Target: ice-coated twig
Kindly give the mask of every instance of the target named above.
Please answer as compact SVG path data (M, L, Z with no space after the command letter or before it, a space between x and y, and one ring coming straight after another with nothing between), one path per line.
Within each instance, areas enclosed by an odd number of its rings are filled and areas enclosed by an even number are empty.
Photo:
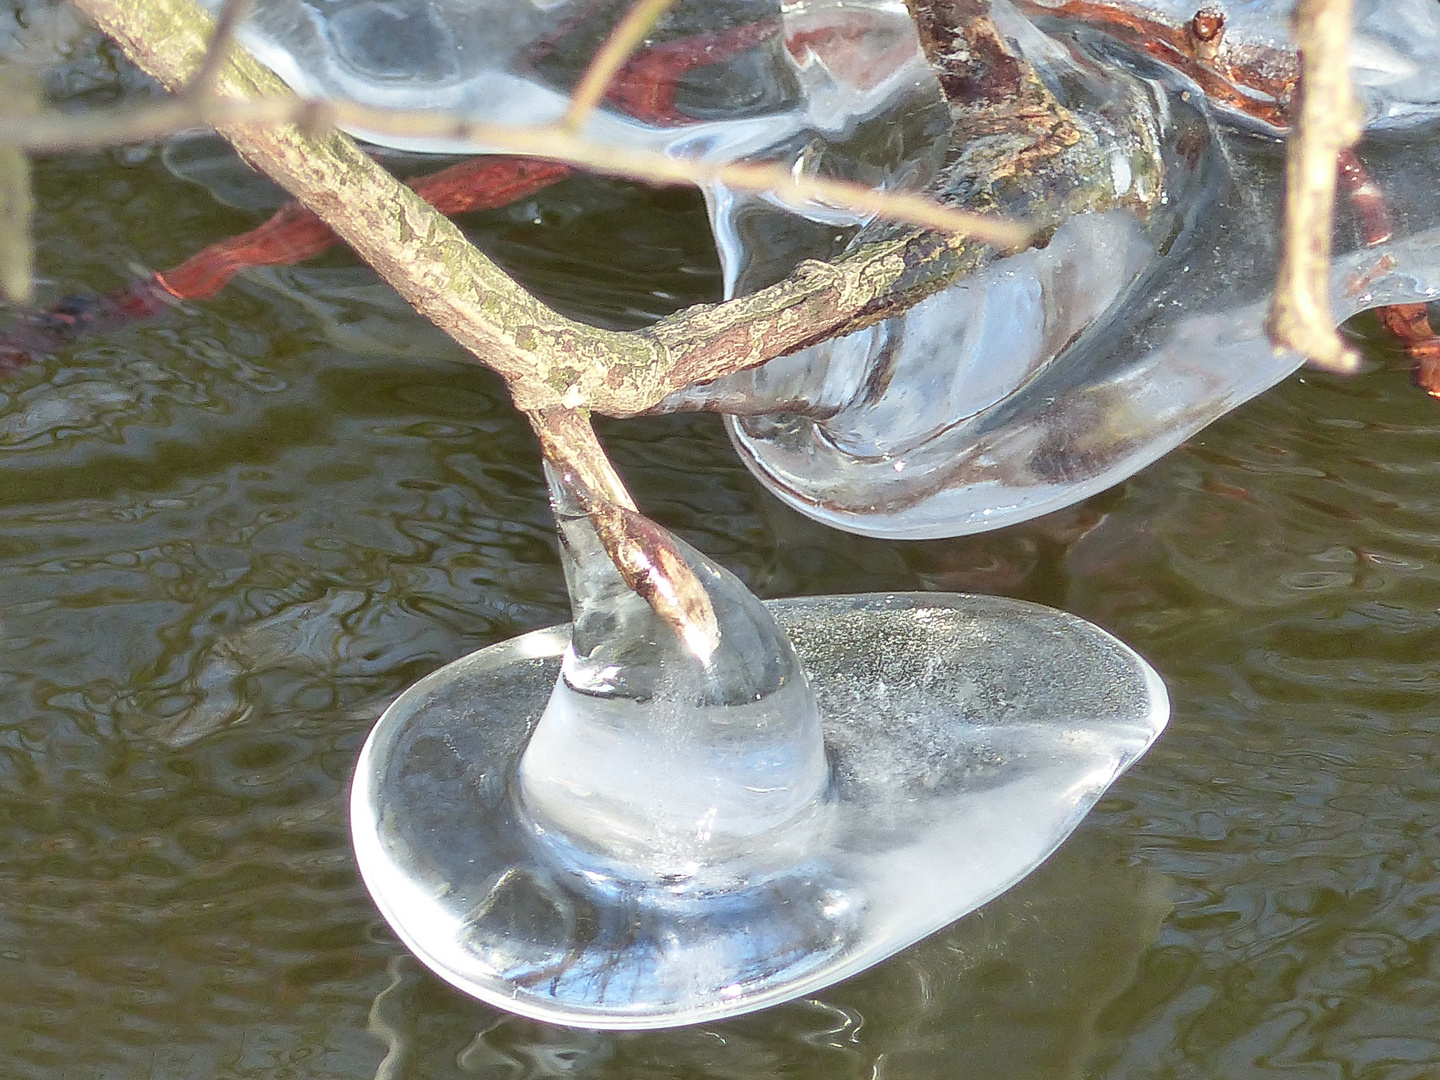
M527 413L545 456L564 488L589 519L600 541L628 587L642 598L702 662L708 661L719 642L718 621L708 593L664 532L637 511L634 502L597 439L587 416L577 410L557 409Z

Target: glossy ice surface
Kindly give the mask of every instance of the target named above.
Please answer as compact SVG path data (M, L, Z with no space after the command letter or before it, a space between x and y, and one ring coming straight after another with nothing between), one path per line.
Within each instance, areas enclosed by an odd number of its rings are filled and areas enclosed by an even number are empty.
M1142 224L1124 211L1071 217L1046 247L999 260L893 320L675 396L676 408L724 401L736 450L762 481L789 505L832 526L873 536L918 540L985 531L1053 512L1127 478L1226 412L1294 372L1302 359L1272 347L1264 326L1278 258L1279 152L1270 139L1205 108L1198 88L1185 79L1083 35L1068 41L1075 55L1042 58L1054 70L1088 55L1105 57L1152 85L1164 143L1165 206ZM1397 1L1366 6L1356 53L1373 65L1362 82L1375 133L1361 155L1390 204L1396 227L1389 243L1358 248L1353 209L1342 200L1331 301L1337 320L1381 304L1427 301L1440 295L1440 212L1432 193L1438 153L1433 132L1437 92L1426 57L1440 46L1440 7ZM1260 18L1253 5L1226 38L1284 45L1282 17ZM1093 184L1131 183L1125 174L1090 178ZM1365 37L1365 27L1379 27L1384 38Z
M862 970L986 902L1038 865L1079 822L1103 791L1156 738L1169 713L1164 688L1149 666L1114 638L1072 615L1009 599L935 594L877 594L769 602L767 606L794 642L816 689L830 764L829 788L807 821L757 837L742 856L754 869L721 885L680 875L647 881L593 859L576 862L540 837L516 799L516 764L555 685L569 628L537 631L473 654L416 683L383 716L362 752L352 796L352 821L360 869L380 908L408 945L440 976L488 1002L540 1019L592 1027L645 1028L712 1020L794 998ZM653 772L678 778L661 742L647 759Z
M1440 7L1431 0L1356 0L1354 31L1350 48L1352 76L1364 107L1367 126L1394 126L1432 119L1440 94ZM1295 8L1294 0L1242 0L1215 6L1224 11L1225 27L1219 46L1222 58L1272 69L1293 64L1293 60L1275 54L1292 53L1290 24ZM1188 0L1124 0L1115 7L1161 19L1173 25L1182 25L1206 4ZM1065 0L1031 0L1035 9L1059 8Z
M805 514L848 531L891 538L943 537L987 530L1057 510L1123 480L1240 403L1291 374L1300 360L1271 350L1262 325L1276 265L1277 147L1263 125L1210 104L1196 84L1066 17L1043 17L1063 4L1034 0L1026 16L999 0L992 11L1016 48L1054 81L1097 66L1146 87L1162 142L1163 205L1143 221L1075 218L1045 248L998 260L898 319L676 396L669 407L729 409L732 436L743 460L777 496ZM773 21L776 31L679 77L676 113L667 119L637 116L634 101L611 100L586 129L592 137L715 159L763 158L810 172L918 187L935 177L944 151L945 111L899 3L768 5L761 0L680 3L645 46L662 50ZM593 46L618 16L623 4L378 0L260 0L246 39L296 87L380 104L425 105L518 124L554 120ZM1429 300L1440 294L1433 123L1440 95L1440 9L1430 0L1367 0L1359 4L1352 65L1372 135L1360 152L1391 205L1397 226L1391 242L1364 250L1342 204L1333 287L1337 319L1378 304ZM748 291L783 277L800 258L834 255L856 218L811 204L801 216L717 185L705 191L728 295ZM1264 76L1294 71L1287 3L1248 2L1228 6L1221 55ZM1177 0L1127 0L1112 9L1183 26L1194 7ZM1124 190L1147 171L1119 162L1084 182Z
M830 525L870 536L922 540L991 530L1061 509L1129 477L1219 417L1299 369L1299 356L1274 350L1264 329L1270 301L1261 298L1273 279L1274 242L1258 222L1228 211L1248 197L1232 189L1233 198L1210 204L1205 241L1155 261L1136 282L1115 281L1140 244L1122 233L1078 257L1102 270L1081 269L1069 244L999 266L866 335L902 341L886 361L918 355L926 376L912 384L891 384L877 402L858 395L850 411L817 422L792 413L729 419L736 449L769 489L793 507ZM1440 297L1440 229L1430 228L1406 239L1342 257L1333 269L1332 310L1346 317L1380 304L1425 301ZM1116 290L1128 284L1105 319L1090 325L1059 355L1044 353L1045 329L1065 321L1067 307ZM870 428L872 412L922 417L946 400L954 407L933 433L918 434L908 425L885 428L898 449L852 449L853 440ZM852 347L852 338L819 347L813 363L836 379L829 356ZM942 395L954 382L956 364L982 373L960 386L960 404ZM1103 233L1100 223L1073 219L1066 232Z
M541 843L554 845L562 858L636 880L684 879L690 889L726 887L766 866L762 851L813 814L828 777L820 717L801 660L766 608L733 574L659 527L635 514L653 560L673 558L687 566L704 592L711 613L677 632L626 584L607 555L589 519L547 464L574 620L558 678L519 764L514 793Z
M352 831L362 875L395 932L439 975L479 998L539 1019L597 1027L664 1027L738 1014L800 995L864 969L995 896L1040 863L1165 724L1169 704L1158 676L1128 648L1078 618L1014 600L899 594L761 602L733 575L653 523L634 514L633 534L650 566L689 568L704 596L675 624L630 589L608 556L571 475L546 466L575 622L489 647L428 676L389 707L362 750L352 794Z
M783 5L773 0L676 0L615 82L608 100L590 116L581 133L591 140L714 161L773 160L804 173L850 178L876 186L915 186L931 178L944 150L945 113L938 85L921 56L913 26L900 0L817 0ZM547 124L560 119L591 56L630 5L623 0L258 0L241 34L247 45L299 92L387 107L441 109L474 120L511 125ZM714 183L705 188L732 284L745 272L784 275L789 265L765 270L775 253L768 250L792 225L792 211ZM493 148L482 143L358 131L371 141L408 150L474 153ZM835 210L812 204L807 212L821 220L836 218Z

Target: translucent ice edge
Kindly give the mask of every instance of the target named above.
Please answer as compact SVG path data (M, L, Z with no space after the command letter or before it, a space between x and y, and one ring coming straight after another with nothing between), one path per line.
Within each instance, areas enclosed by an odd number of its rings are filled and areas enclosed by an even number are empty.
M591 142L652 151L710 162L729 162L756 155L801 133L837 136L858 119L874 114L915 84L931 78L917 44L913 56L895 64L882 80L862 91L834 84L831 80L802 80L807 91L797 106L787 109L667 125L650 125L603 106L590 113L580 134ZM346 99L374 107L437 111L478 122L517 128L553 125L563 117L570 102L570 95L498 66L466 70L464 78L438 84L423 78L378 80L347 72L334 56L321 51L303 55L272 33L246 26L238 33L245 46L301 96ZM350 133L378 145L419 153L476 154L508 151L470 137L417 135L361 129L353 128ZM904 19L902 7L881 3L861 6ZM832 93L815 93L823 86Z
M1025 602L939 593L778 600L767 604L794 641L817 688L834 778L810 847L795 855L792 869L766 869L734 889L697 890L667 878L645 887L558 862L555 849L533 843L512 799L515 762L551 689L569 633L565 626L528 634L460 659L411 687L382 717L361 752L352 793L352 828L359 866L377 904L403 941L443 980L498 1007L549 1022L600 1028L653 1028L720 1019L808 994L877 963L992 899L1034 869L1069 835L1111 783L1153 743L1169 716L1165 689L1154 671L1122 643L1080 618Z
M779 439L756 437L753 421L727 416L727 425L741 458L778 498L818 521L862 535L900 539L926 539L975 533L1025 521L1076 503L1129 477L1229 411L1284 379L1304 363L1298 353L1275 350L1264 329L1269 299L1231 310L1213 310L1172 321L1160 342L1100 340L1098 347L1121 354L1090 369L1094 378L1066 378L1065 368L1098 346L1082 338L1034 380L907 454L862 458L845 453L808 422ZM1440 227L1339 259L1332 271L1331 303L1339 320L1381 305L1430 301L1440 296ZM905 474L927 477L922 485L906 490ZM1139 346L1133 360L1123 355Z
M1440 101L1440 6L1432 0L1357 0L1350 51L1351 72L1363 107L1365 127L1404 127L1433 118ZM1269 48L1293 54L1292 22L1295 0L1234 0L1222 5L1226 16L1223 40L1233 58L1243 58L1248 50ZM1202 5L1201 0L1120 0L1116 8L1150 14L1174 26L1184 26ZM1059 6L1064 0L1032 0L1037 7Z
M922 101L942 108L938 85L923 56L905 7L889 0L833 2L784 8L728 0L718 8L781 17L786 33L797 35L796 53L781 50L800 93L788 106L760 112L743 108L754 86L739 83L714 102L716 117L677 124L648 124L602 105L590 113L578 135L589 143L657 153L714 166L745 160L773 159L780 167L813 168L826 175L881 187L922 185L938 165L944 146L908 147L904 159L860 161L848 145L860 124ZM388 8L385 3L345 0L323 12L302 0L262 0L255 20L241 28L240 39L299 95L350 100L369 106L446 112L473 121L531 130L558 122L570 104L569 95L509 69L532 42L498 33L495 49L464 49L457 42L481 36L485 18L529 8L525 0L502 4L488 14L456 4L424 7L441 33L443 56L410 56L414 77L368 77L343 63L327 26L351 10ZM699 185L710 206L726 282L731 289L752 257L735 238L737 217L746 214L798 215L819 222L851 226L869 217L809 199L742 193L715 179ZM830 71L826 58L844 67L855 56L841 32L836 54L818 58L805 36L830 23L874 19L877 39L892 43L882 59L859 71ZM348 133L375 144L417 153L478 154L511 151L473 137L412 135L357 126ZM424 77L430 63L451 72L444 80Z

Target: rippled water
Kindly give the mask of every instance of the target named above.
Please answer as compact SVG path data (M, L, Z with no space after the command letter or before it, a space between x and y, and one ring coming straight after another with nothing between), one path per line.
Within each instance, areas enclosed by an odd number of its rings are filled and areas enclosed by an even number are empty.
M1435 759L1440 681L1440 407L1411 388L1393 359L1357 380L1299 377L1229 417L1117 490L1051 520L967 540L895 544L832 533L778 506L737 463L713 417L609 424L604 433L643 507L767 595L920 588L998 592L1063 606L1118 632L1161 669L1175 698L1172 728L1043 870L975 916L820 997L711 1027L633 1034L578 1033L511 1018L457 995L410 960L375 913L354 871L344 816L349 769L381 705L422 673L466 651L568 615L535 449L496 382L423 333L347 302L366 277L339 254L317 267L251 277L212 304L97 339L0 384L0 1073L18 1077L985 1077L1420 1077L1440 1069L1440 770ZM700 208L690 197L583 180L471 225L503 256L538 246L528 277L612 325L710 295L719 287ZM115 286L139 264L157 268L258 219L174 178L152 155L47 161L40 168L45 295ZM605 265L613 288L585 293L569 275ZM669 267L658 285L641 271L648 259Z

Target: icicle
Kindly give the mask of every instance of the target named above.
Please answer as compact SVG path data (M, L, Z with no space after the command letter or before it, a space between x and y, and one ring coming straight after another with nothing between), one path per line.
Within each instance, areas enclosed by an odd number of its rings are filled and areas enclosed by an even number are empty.
M520 762L520 799L542 834L557 834L580 848L628 863L632 872L653 876L698 875L743 855L755 856L767 837L815 809L826 786L827 772L817 705L793 647L764 606L732 575L687 544L632 511L617 509L651 562L651 588L665 589L676 563L688 568L703 588L711 610L687 619L667 620L628 586L606 552L592 520L560 477L547 466L575 623L556 685Z

